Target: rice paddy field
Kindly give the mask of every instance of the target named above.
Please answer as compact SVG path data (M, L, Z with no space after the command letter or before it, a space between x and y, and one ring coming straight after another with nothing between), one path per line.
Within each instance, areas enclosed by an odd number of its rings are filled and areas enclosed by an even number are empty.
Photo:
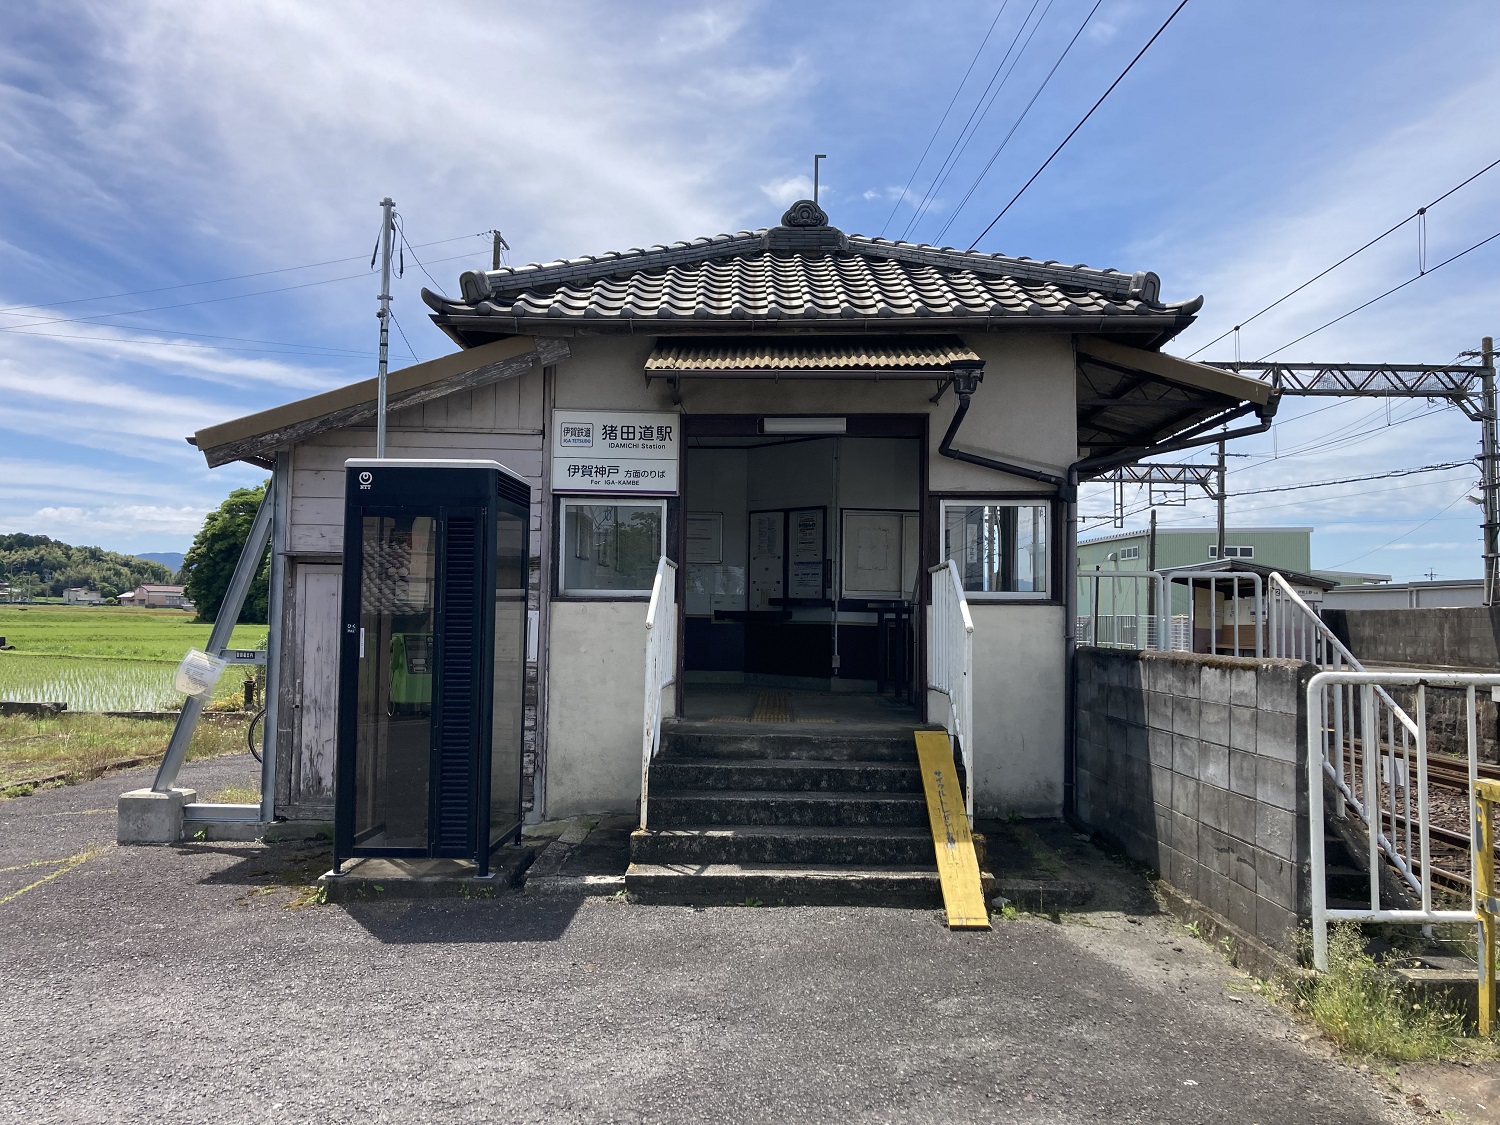
M180 611L50 605L0 605L0 635L12 649L0 652L0 701L65 702L69 713L55 717L0 716L0 799L26 795L38 779L54 778L64 783L98 775L121 761L158 758L164 751L174 725L171 719L114 718L85 712L175 710L185 698L173 688L173 672L187 649L205 647L212 627ZM190 747L189 758L245 752L246 722L200 722ZM226 702L241 692L245 669L231 666L220 679L215 698ZM266 626L239 626L233 633L233 647L256 648L266 639Z
M193 622L192 615L176 610L40 605L0 605L0 635L12 649L0 652L0 701L64 702L71 711L165 710L178 708L184 697L173 689L172 680L176 665L189 648L204 648L212 626ZM255 648L265 640L266 626L237 626L231 642L236 647ZM231 666L219 681L216 697L224 700L242 690L242 671Z

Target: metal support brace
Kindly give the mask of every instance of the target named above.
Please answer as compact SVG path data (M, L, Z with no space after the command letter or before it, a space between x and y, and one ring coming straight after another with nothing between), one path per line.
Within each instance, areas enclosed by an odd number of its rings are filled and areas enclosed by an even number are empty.
M215 620L206 650L215 657L223 656L270 538L278 481L273 477L254 518L248 537ZM169 793L179 773L193 734L206 704L203 696L189 696L179 716L165 755L152 786L153 792Z

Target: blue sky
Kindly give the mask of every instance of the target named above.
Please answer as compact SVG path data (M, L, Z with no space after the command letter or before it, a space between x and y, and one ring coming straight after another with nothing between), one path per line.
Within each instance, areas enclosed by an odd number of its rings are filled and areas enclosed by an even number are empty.
M382 195L393 195L430 281L409 255L394 309L416 358L451 350L416 296L422 284L454 291L459 271L488 263L488 228L504 230L514 261L546 260L775 223L785 203L806 191L812 152L824 152L823 205L843 229L968 246L1176 5L1172 0L1027 0L942 4L253 4L55 3L11 11L0 57L0 527L131 551L183 549L209 506L262 474L243 466L209 471L182 437L204 426L374 373L376 278L366 272ZM1193 1L980 249L1159 273L1168 300L1206 295L1201 321L1170 348L1185 355L1500 156L1498 7L1492 3ZM1478 574L1477 509L1462 499L1475 474L1465 469L1376 483L1230 499L1231 523L1314 524L1314 564L1411 576ZM1367 474L1472 456L1478 428L1452 409L1404 403L1287 401L1273 435L1240 444L1230 491ZM1283 358L1444 363L1500 328L1500 239L1283 354ZM1242 332L1241 356L1257 358L1418 271L1414 223ZM1435 207L1426 220L1428 265L1500 229L1500 168ZM911 221L986 82L1014 41L1020 57L924 212ZM995 27L924 166L912 170L991 24ZM1209 521L1209 503L1162 510L1163 526ZM1002 150L1001 143L1092 9L1087 25ZM1232 338L1199 358L1234 359ZM1093 490L1083 510L1103 514L1108 497Z

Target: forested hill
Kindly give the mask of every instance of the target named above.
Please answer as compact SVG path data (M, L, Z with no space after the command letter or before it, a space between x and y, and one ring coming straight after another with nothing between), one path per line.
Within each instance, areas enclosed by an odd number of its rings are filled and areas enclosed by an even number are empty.
M172 583L174 575L169 568L159 563L94 547L75 547L44 536L23 534L0 534L0 580L18 588L28 588L32 596L61 596L65 588L88 587L109 598L143 583Z

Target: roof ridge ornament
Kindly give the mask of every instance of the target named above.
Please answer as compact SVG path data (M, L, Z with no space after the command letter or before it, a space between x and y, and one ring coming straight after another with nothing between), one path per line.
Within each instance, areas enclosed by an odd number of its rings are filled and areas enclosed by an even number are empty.
M782 216L781 225L786 227L801 228L816 228L829 226L828 216L814 200L803 199L794 202Z

